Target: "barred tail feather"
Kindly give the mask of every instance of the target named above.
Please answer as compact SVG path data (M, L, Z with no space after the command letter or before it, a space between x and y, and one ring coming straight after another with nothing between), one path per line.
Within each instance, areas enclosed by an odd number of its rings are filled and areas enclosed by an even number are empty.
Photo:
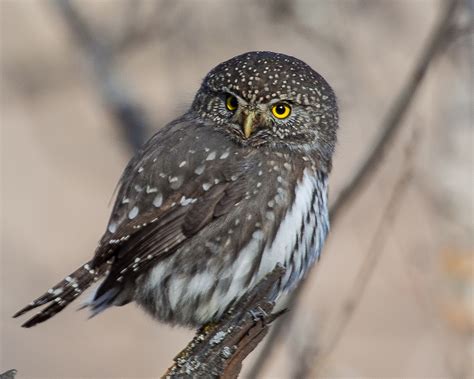
M89 287L105 273L105 268L101 268L93 267L92 260L76 270L56 285L48 290L47 292L19 311L12 317L16 318L31 310L48 303L50 303L47 307L24 323L22 326L28 328L45 321L57 314L74 300L84 291Z

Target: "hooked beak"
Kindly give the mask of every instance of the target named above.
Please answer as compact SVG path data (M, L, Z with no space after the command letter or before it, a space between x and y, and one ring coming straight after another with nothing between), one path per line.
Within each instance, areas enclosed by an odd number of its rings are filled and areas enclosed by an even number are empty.
M254 128L254 121L256 117L256 115L254 111L249 111L248 113L244 114L243 121L243 130L245 138L248 139L253 132Z

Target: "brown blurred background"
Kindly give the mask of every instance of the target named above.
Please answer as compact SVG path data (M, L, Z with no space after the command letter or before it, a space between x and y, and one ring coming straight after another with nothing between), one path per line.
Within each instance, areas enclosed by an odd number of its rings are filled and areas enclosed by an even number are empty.
M472 377L474 203L472 104L473 38L468 26L473 3L467 0L460 5L455 18L460 27L454 30L447 45L432 62L395 139L361 195L344 208L333 228L321 262L312 272L290 326L266 364L260 377ZM155 323L133 305L113 309L91 320L72 306L52 320L32 329L23 329L11 315L90 257L106 224L114 185L133 151L104 97L103 79L88 50L81 44L55 1L37 0L1 0L1 182L2 204L1 233L1 297L0 372L16 367L19 378L75 378L156 377L162 374L194 332ZM349 0L345 1L277 0L271 1L173 0L85 0L72 2L106 52L105 66L121 86L117 92L138 102L155 131L187 109L206 72L220 62L249 50L273 50L296 56L320 72L337 91L341 112L339 141L331 183L331 199L335 198L368 153L382 129L382 122L413 68L447 0ZM357 306L351 319L340 328L341 309L376 233L384 232L377 249L378 258L364 291L353 299ZM414 173L390 214L384 212L394 186L408 168ZM258 354L258 349L245 362L243 378ZM334 348L322 358L319 354L334 344ZM335 344L334 329L343 331ZM414 151L409 159L406 155L407 145Z

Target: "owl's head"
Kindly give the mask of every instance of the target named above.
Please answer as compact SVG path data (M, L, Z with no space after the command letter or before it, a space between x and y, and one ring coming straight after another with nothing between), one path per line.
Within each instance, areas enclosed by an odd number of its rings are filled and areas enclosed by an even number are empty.
M282 54L270 52L248 52L220 64L207 74L193 102L192 110L216 128L230 135L233 140L243 145L258 148L265 147L280 151L295 151L307 154L314 154L330 168L332 155L335 147L338 118L336 99L332 89L324 79L308 65L296 58Z

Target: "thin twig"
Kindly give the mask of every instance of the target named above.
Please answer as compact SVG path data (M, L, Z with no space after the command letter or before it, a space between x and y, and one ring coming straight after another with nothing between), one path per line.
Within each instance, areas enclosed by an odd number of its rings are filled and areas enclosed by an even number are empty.
M138 151L147 139L151 129L149 125L144 111L132 97L129 90L125 84L121 82L120 78L115 69L113 61L113 54L108 44L104 43L100 41L70 0L55 0L54 3L59 10L71 32L71 35L75 38L86 54L91 63L96 80L94 82L97 86L106 107L118 123L127 142L134 151Z
M269 324L277 318L281 313L272 314L274 303L270 300L276 284L286 272L282 266L278 266L261 281L251 292L246 295L215 325L202 328L184 350L174 359L175 363L165 374L164 378L200 377L236 378L241 370L242 362L266 335Z
M331 208L331 218L334 222L342 208L358 195L382 160L386 152L388 145L393 141L421 83L431 63L437 55L441 48L445 46L446 38L450 35L448 32L452 26L451 22L459 0L454 0L448 2L437 25L432 32L430 40L419 58L414 69L406 80L405 84L383 122L382 132L373 148L354 176L339 194Z
M17 371L16 369L12 369L0 374L0 379L15 379L16 373L17 375Z
M341 211L356 198L369 180L375 173L381 164L389 146L394 140L402 124L403 119L412 103L418 88L435 57L446 43L454 14L460 2L459 0L454 0L447 2L438 22L431 33L431 37L416 62L402 89L398 95L379 129L382 131L374 146L353 177L338 195L330 209L330 218L333 225L337 222ZM249 372L248 378L258 378L266 362L272 354L273 350L284 331L288 330L291 319L291 311L286 316L276 322L259 355ZM305 285L304 281L293 293L288 304L288 309L294 309Z
M400 204L406 192L409 183L413 176L413 154L419 138L412 138L407 148L406 158L400 175L392 190L390 197L383 211L378 225L373 235L371 243L349 292L345 300L337 313L338 317L334 323L334 331L323 348L319 349L316 357L313 370L317 372L322 366L322 364L336 347L346 329L347 326L362 298L368 283L372 277L376 266L382 254L386 239L400 208Z

